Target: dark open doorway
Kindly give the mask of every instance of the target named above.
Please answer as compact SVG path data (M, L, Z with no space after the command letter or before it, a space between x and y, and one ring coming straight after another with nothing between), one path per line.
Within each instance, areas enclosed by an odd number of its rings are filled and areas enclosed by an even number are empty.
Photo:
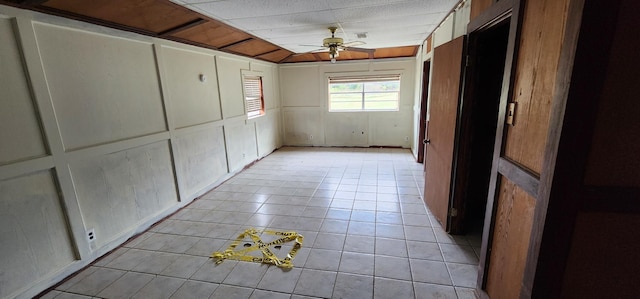
M457 126L457 147L455 160L453 193L451 204L453 210L458 212L457 221L453 219L450 232L459 234L470 233L481 233L484 221L496 129L502 85L510 24L508 18L498 23L485 29L473 32L469 35L467 68L465 74L464 91L461 110Z
M422 87L421 104L419 118L418 122L419 134L418 138L417 163L423 163L424 159L424 149L425 145L423 142L426 136L427 124L426 118L427 114L427 104L429 92L429 83L430 65L430 61L425 61L423 64L422 83Z

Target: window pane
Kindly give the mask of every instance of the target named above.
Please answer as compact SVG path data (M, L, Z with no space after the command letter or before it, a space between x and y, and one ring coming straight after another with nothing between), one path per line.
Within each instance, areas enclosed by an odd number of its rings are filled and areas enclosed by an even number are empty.
M330 93L339 92L361 92L363 87L362 88L363 83L334 83L330 84Z
M400 87L399 81L382 81L378 82L368 82L364 84L364 88L365 92L389 91L399 91L399 87Z
M398 102L398 92L392 92L390 93L371 93L365 94L365 110L398 110L399 107Z
M338 77L334 78L329 78L329 111L399 111L400 75L389 75L387 76Z
M362 93L341 93L339 94L330 94L330 105L329 110L362 110Z

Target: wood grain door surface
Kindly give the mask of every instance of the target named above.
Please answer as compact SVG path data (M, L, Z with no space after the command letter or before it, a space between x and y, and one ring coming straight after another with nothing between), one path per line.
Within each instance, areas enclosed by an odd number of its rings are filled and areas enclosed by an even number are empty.
M459 100L464 40L464 36L455 39L434 49L432 69L432 83L429 126L426 146L425 169L425 182L424 199L429 208L445 230L448 230L447 218L449 213L451 180L454 154L455 133Z

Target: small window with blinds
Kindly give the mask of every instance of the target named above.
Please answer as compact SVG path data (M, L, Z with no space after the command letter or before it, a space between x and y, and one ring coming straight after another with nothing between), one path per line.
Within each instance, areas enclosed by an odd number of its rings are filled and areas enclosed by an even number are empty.
M262 78L259 76L244 76L243 81L245 105L248 118L256 117L264 114L264 102L262 86Z
M335 112L364 111L399 111L399 105L400 81L400 75L387 75L383 76L336 77L329 77L329 112Z

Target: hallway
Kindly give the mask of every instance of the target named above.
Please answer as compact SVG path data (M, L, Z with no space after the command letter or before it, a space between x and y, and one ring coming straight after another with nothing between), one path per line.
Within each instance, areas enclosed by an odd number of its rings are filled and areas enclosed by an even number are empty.
M422 164L418 164L408 149L382 148L319 148L285 147L276 151L122 246L47 293L42 298L320 298L474 298L480 242L480 235L461 237L446 234L425 207L421 196L424 183ZM217 265L209 258L212 252L225 250L241 232L250 227L283 231L295 231L304 236L303 245L293 260L294 268L288 271L264 264L227 260Z

